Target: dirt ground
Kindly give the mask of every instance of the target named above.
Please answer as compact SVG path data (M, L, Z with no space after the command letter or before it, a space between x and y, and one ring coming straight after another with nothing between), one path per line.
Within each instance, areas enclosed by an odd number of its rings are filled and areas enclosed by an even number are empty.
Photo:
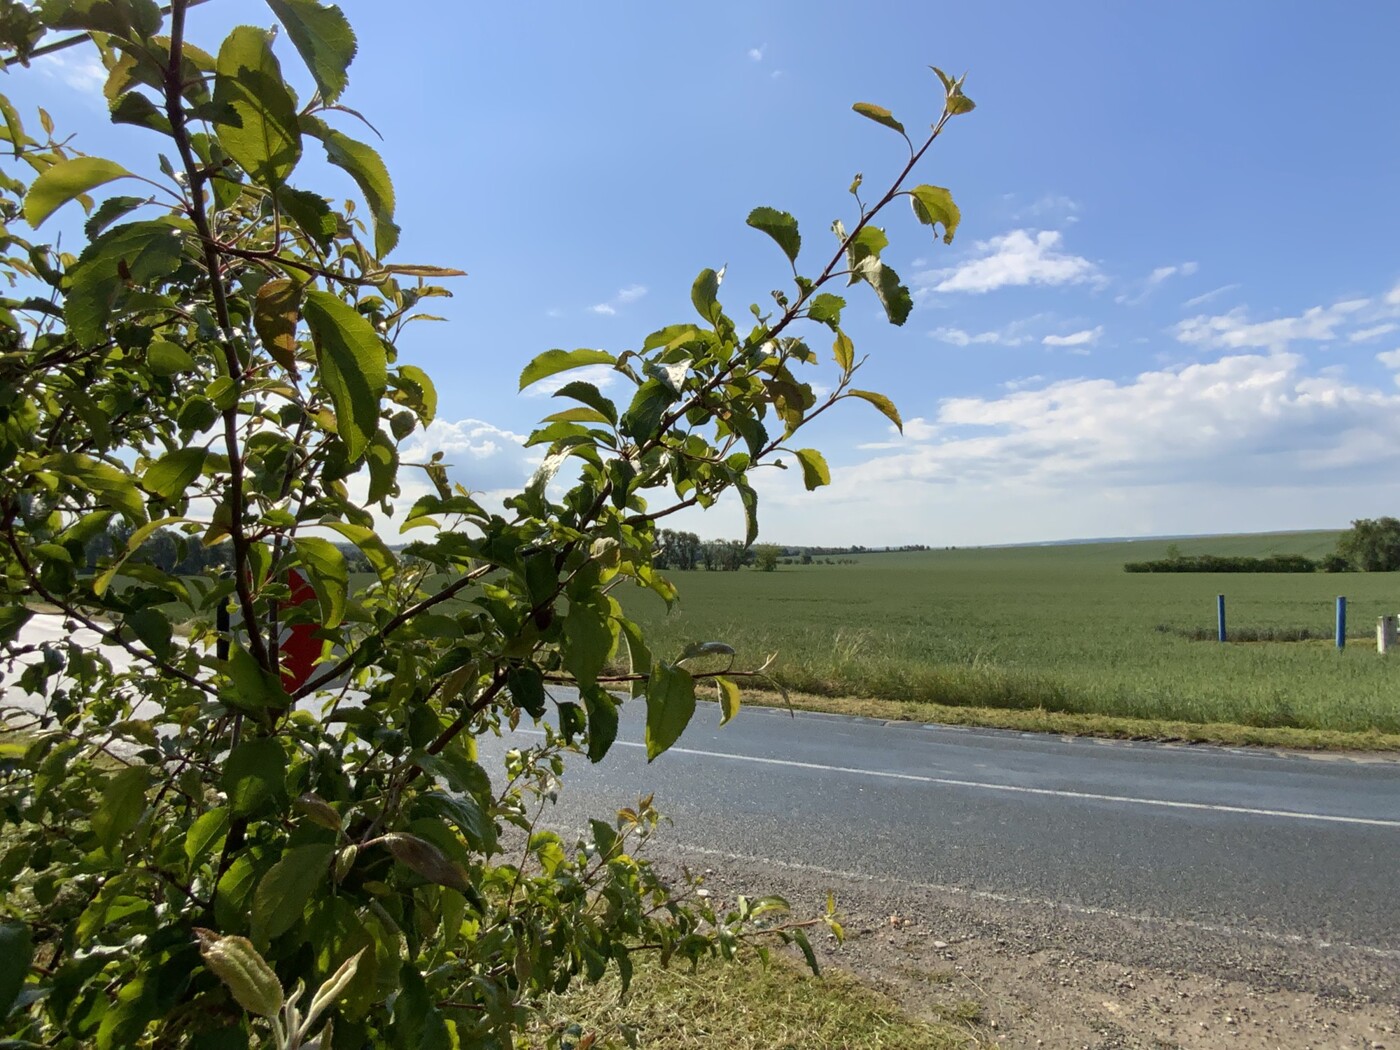
M1029 903L947 888L909 887L873 879L858 879L719 855L671 853L670 859L704 875L706 889L720 901L739 893L781 893L799 914L820 914L828 891L835 893L847 935L843 944L830 939L816 944L821 962L848 970L901 999L913 1013L945 1019L964 1017L971 1041L984 1047L1095 1050L1239 1047L1243 1050L1400 1050L1400 955L1260 934Z

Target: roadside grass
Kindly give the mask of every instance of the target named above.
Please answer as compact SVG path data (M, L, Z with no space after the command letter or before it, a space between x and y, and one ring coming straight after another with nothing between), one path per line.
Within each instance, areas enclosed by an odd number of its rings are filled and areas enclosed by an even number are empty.
M962 1002L937 1013L946 1020L933 1022L916 1019L886 995L850 976L830 968L816 977L775 953L768 967L755 962L701 964L695 972L682 963L664 969L653 963L639 964L626 1000L619 1000L620 986L614 976L595 986L580 986L546 1003L547 1021L530 1034L530 1050L544 1048L551 1033L566 1047L606 1050L632 1046L662 1050L869 1050L961 1050L986 1045L977 1035L978 1004Z
M1166 555L1166 540L1075 545L854 555L855 564L781 567L777 572L672 572L682 600L672 613L648 593L623 595L626 609L650 631L656 656L674 657L691 641L725 640L740 650L735 667L755 666L775 652L774 678L813 708L936 721L1052 731L1290 746L1395 749L1400 723L1400 656L1379 657L1372 636L1377 615L1400 611L1400 577L1395 574L1127 574L1123 562ZM1336 532L1178 540L1182 554L1325 553L1335 545ZM1231 636L1262 639L1226 645L1192 639L1214 629L1216 594L1225 592ZM1349 646L1339 653L1331 643L1336 595L1349 596Z

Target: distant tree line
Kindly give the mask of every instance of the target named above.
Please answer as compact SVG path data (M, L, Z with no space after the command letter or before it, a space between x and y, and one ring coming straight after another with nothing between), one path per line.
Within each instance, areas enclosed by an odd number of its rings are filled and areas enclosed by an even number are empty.
M745 567L752 567L762 571L772 571L780 564L813 564L820 558L825 564L852 563L852 559L845 557L832 560L833 555L872 554L899 551L925 551L930 549L927 545L917 544L883 548L869 548L859 545L836 547L759 544L747 548L741 541L723 539L703 540L695 533L681 530L663 529L658 532L654 563L658 569L688 571L702 568L709 571L736 571Z
M1319 562L1301 555L1274 555L1263 557L1199 555L1129 563L1125 564L1124 571L1132 573L1304 573L1318 571Z
M139 548L128 560L133 563L150 565L164 572L182 576L201 575L206 569L221 570L231 565L231 551L227 543L205 545L197 536L188 536L174 529L162 527L146 538ZM87 572L94 572L126 552L133 529L123 521L117 521L88 541L84 551ZM349 572L372 572L373 567L359 549L351 544L337 544L345 558Z
M1336 550L1320 559L1311 559L1301 555L1272 555L1264 557L1251 557L1207 555L1183 556L1175 543L1168 547L1166 559L1126 563L1125 571L1135 573L1180 572L1203 572L1230 573L1251 572L1290 573L1322 571L1331 573L1357 571L1376 572L1400 571L1400 519L1388 516L1375 519L1358 519L1340 536Z

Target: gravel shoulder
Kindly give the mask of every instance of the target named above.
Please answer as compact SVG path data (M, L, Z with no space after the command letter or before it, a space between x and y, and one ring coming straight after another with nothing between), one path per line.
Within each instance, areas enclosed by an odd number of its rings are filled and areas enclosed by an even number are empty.
M740 893L781 893L799 914L820 912L829 891L835 894L847 934L844 944L829 940L816 945L822 962L846 970L894 995L916 1015L945 1019L980 1004L973 1034L984 1046L1008 1048L1082 1048L1096 1050L1190 1048L1400 1050L1400 954L1298 941L1252 933L1078 911L953 890L837 876L778 864L690 851L658 844L658 858L705 874L705 887L721 901Z

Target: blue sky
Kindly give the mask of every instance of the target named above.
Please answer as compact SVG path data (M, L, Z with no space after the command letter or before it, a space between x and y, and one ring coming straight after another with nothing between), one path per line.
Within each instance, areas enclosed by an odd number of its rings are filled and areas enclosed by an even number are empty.
M787 266L774 245L742 222L756 204L788 209L802 222L810 271L824 263L830 220L852 214L845 188L857 170L874 189L903 161L897 136L849 112L853 101L882 103L913 128L935 117L942 94L927 65L965 71L977 112L954 121L921 170L919 179L950 187L965 217L952 247L936 243L900 208L890 209L888 259L915 290L918 306L903 329L884 325L873 298L856 298L846 317L859 350L871 354L860 384L892 395L909 425L901 438L868 406L852 402L810 434L833 465L833 486L808 495L793 470L760 477L762 538L779 542L960 545L1083 537L1343 526L1350 518L1400 512L1400 87L1392 71L1400 8L1388 3L959 4L492 5L344 2L362 42L346 99L381 129L405 233L396 259L458 266L470 272L439 310L451 323L411 328L400 351L438 379L441 419L421 443L447 450L457 478L474 489L498 492L521 479L534 460L518 441L555 404L514 394L520 366L548 347L634 348L654 328L689 317L688 287L699 268L729 264L723 297L736 316L781 284ZM6 83L23 110L43 103L87 151L140 159L114 145L83 57L70 52ZM262 4L219 0L191 12L192 37L210 49L235 22L272 23ZM707 536L739 535L739 508L725 505L678 522ZM297 183L348 196L350 186L308 162Z

